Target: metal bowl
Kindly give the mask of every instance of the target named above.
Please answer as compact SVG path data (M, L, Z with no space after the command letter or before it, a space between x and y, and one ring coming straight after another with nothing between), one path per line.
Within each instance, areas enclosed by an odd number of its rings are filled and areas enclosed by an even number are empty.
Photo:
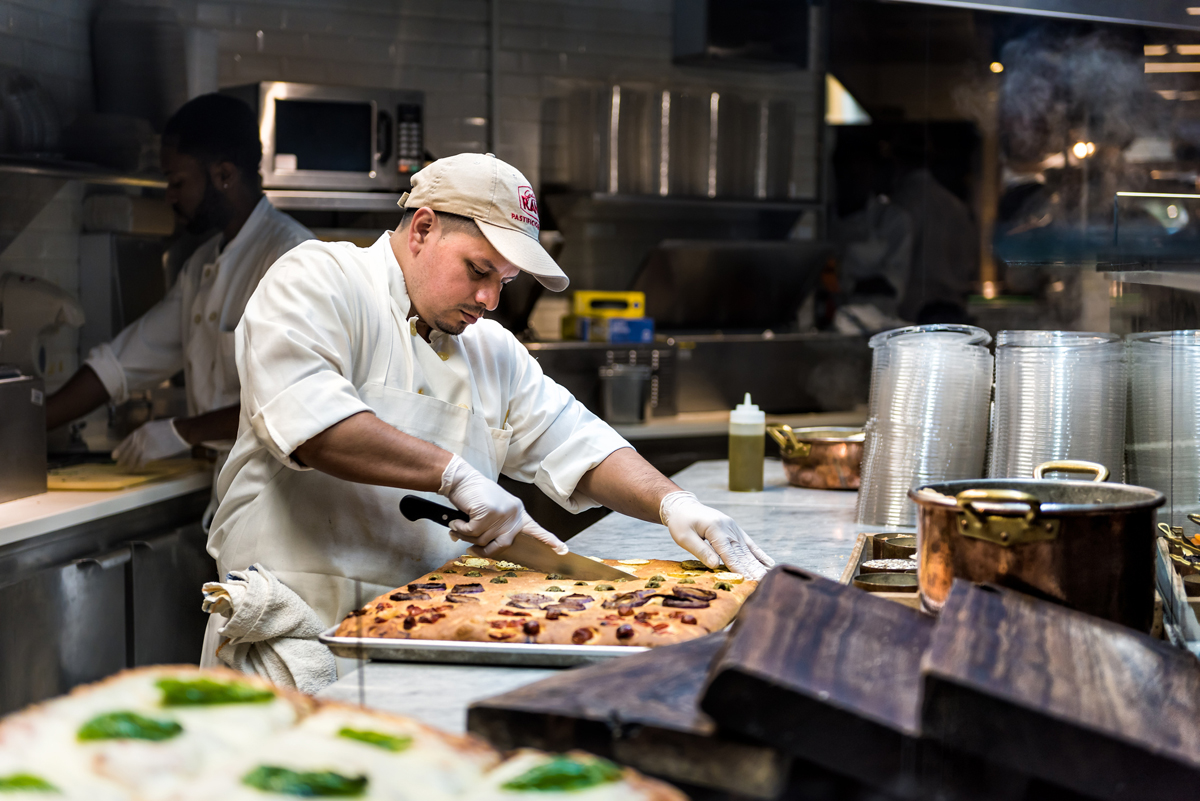
M858 490L861 483L860 472L865 434L860 427L810 427L793 429L784 423L767 425L767 433L778 443L787 481L793 486L816 489Z

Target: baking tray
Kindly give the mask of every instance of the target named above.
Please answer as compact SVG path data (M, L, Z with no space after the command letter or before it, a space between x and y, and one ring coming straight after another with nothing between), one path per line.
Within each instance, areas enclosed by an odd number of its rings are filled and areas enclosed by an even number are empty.
M335 656L351 659L368 659L376 661L415 662L508 666L564 667L601 662L650 650L640 646L607 646L565 645L531 643L467 642L435 640L343 637L334 636L338 626L334 626L319 634L318 639L330 649Z

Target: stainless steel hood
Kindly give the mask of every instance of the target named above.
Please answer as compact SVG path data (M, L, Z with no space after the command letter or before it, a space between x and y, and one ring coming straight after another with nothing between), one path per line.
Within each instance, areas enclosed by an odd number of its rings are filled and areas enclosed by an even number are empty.
M1191 30L1200 30L1200 15L1189 13L1189 8L1198 9L1195 0L892 0L913 4L943 6L1051 17Z

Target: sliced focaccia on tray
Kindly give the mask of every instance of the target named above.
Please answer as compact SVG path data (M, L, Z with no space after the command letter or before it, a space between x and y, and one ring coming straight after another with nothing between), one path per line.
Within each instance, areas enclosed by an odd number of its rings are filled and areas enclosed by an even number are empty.
M484 780L468 794L471 801L516 801L520 799L537 799L541 801L666 801L686 801L686 797L676 789L659 781L648 779L637 772L584 752L575 751L564 754L551 754L529 749L522 749L512 754L506 761L488 773Z
M589 645L657 646L686 641L726 627L758 584L736 573L710 570L700 562L635 559L597 560L629 572L628 578L611 581L577 581L501 561L469 556L449 562L435 571L375 599L348 615L335 633L340 637Z

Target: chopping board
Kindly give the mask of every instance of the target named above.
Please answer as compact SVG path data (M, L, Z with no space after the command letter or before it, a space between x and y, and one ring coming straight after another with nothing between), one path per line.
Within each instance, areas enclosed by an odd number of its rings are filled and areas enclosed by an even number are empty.
M1200 663L1189 653L1126 627L997 587L955 581L922 663L925 684L921 726L925 734L1096 799L1188 798L1200 795Z
M785 788L790 760L771 747L719 734L715 723L696 706L709 664L725 642L723 632L587 667L577 668L472 705L468 712L468 730L504 750L525 746L557 751L578 748L608 757L642 771L674 781L732 792L754 798L774 798Z
M128 471L113 463L86 463L48 471L47 485L49 490L104 491L122 490L160 479L178 476L192 471L211 469L208 462L190 459L161 460L149 463L140 471Z
M782 750L900 798L1021 798L1027 789L1027 777L921 738L921 660L933 634L935 620L916 610L792 566L783 566L773 569L744 606L725 647L712 666L700 706L723 728L775 745Z

